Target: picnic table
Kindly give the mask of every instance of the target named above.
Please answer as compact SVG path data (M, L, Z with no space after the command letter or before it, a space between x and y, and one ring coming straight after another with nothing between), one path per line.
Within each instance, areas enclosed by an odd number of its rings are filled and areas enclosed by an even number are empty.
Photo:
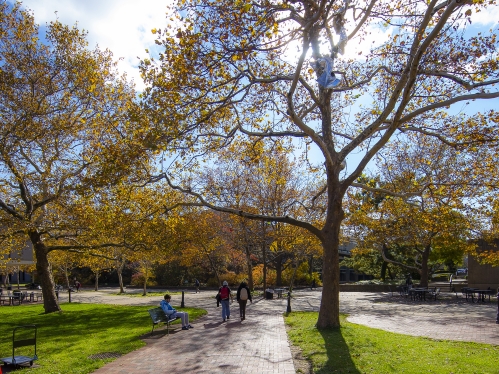
M491 296L493 291L490 289L483 290L477 289L475 289L475 293L477 294L476 300L477 304L479 302L484 302L486 301L486 297L488 294L488 300L490 303L490 296Z
M5 304L7 301L9 306L10 305L12 304L12 296L10 295L5 295L1 294L0 297L0 304L6 305Z
M287 290L287 287L284 287L280 288L275 288L273 292L277 294L277 298L282 298L282 294Z
M465 297L467 301L468 301L470 298L472 302L475 302L475 292L479 289L474 288L464 287L460 290Z
M409 291L412 300L418 300L416 299L422 300L426 300L426 294L429 290L426 288L410 288Z
M38 301L43 298L42 292L33 292L14 290L16 291L7 291L8 294L0 293L0 304L4 305L8 302L8 305L15 305L15 304L19 305L24 302L31 302Z

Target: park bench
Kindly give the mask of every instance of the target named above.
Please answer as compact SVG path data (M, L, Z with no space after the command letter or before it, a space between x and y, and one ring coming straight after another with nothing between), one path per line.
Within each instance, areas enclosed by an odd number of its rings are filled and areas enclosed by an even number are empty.
M6 364L15 365L15 366L23 364L28 363L32 366L34 361L38 359L36 352L36 343L37 329L36 325L25 325L13 328L13 334L12 357L0 358L0 360ZM16 348L24 347L25 346L34 346L34 356L16 355Z
M153 334L154 326L159 324L162 323L167 325L167 332L169 335L169 327L172 322L178 319L178 317L168 318L170 317L166 315L161 307L157 307L159 308L149 309L148 311L152 320L153 325L152 328L151 335Z

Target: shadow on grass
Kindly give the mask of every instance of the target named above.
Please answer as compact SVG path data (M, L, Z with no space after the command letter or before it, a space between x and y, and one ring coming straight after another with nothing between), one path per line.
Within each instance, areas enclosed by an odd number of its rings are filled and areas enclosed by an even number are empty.
M350 350L342 335L342 331L339 329L326 329L318 330L324 341L327 358L327 360L322 367L314 372L319 374L340 373L351 373L360 374L351 358Z
M61 304L63 312L46 314L40 313L41 305L28 306L17 309L9 308L2 309L0 314L3 322L0 326L0 336L10 337L0 343L0 347L4 349L11 349L12 343L11 337L14 326L36 324L38 328L38 338L41 350L49 343L56 347L64 347L69 352L76 347L78 343L84 345L87 335L91 339L96 339L95 343L101 343L104 349L110 343L108 337L111 332L119 333L119 342L112 341L116 346L136 342L142 337L151 336L151 320L147 312L148 306L135 307L107 305L75 304ZM170 334L175 334L180 328L175 321L170 328ZM162 335L166 332L166 328L162 331L155 327L154 334ZM195 312L196 317L204 312Z

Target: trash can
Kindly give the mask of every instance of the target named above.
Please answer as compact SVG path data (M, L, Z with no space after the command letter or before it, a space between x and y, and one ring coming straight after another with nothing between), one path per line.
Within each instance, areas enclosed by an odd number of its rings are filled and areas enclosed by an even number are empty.
M273 294L274 296L273 290L267 289L265 292L265 299L273 299Z

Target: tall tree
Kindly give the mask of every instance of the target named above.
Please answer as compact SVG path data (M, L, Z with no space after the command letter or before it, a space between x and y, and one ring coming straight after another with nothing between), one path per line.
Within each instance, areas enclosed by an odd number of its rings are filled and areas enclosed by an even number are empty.
M483 178L476 180L477 171L467 166L471 160L447 145L443 145L429 139L421 138L412 146L408 146L407 139L383 152L378 176L374 178L360 177L359 181L363 184L364 190L350 194L347 223L356 234L358 246L353 256L372 256L371 250L377 250L385 262L400 266L410 271L419 273L421 277L421 284L426 286L432 271L430 264L435 268L445 263L459 261L465 253L472 252L474 245L469 242L474 236L473 230L479 228L479 221L476 217L477 208L481 206L476 198L482 195L487 186ZM398 191L398 197L391 196L384 191Z
M177 166L183 163L182 176L164 172L160 177L168 179L172 186L212 208L254 219L288 223L309 230L323 245L323 289L317 327L339 327L339 257L340 227L344 217L343 200L346 192L382 148L398 139L394 136L416 133L433 138L457 148L481 147L490 142L497 144L497 113L486 110L480 115L467 111L455 114L447 109L453 105L499 97L498 87L497 40L495 30L483 31L469 25L475 14L487 13L492 4L484 0L419 0L408 2L385 0L332 1L321 0L266 1L232 0L180 0L172 11L177 17L172 25L152 31L158 35L157 44L163 48L158 56L142 61L141 70L148 87L144 93L144 104L156 126L158 147L163 146L178 152ZM252 144L259 140L272 143L276 138L290 137L296 146L302 143L305 157L311 144L323 159L313 167L319 168L326 179L322 192L326 197L325 220L304 220L290 216L274 216L266 212L257 213L231 209L218 199L204 199L202 186L192 184L185 167L194 168L193 156L197 155L205 159L222 147L229 145L237 136ZM364 47L360 50L342 58L341 54L358 43ZM367 47L365 41L374 33L376 41ZM304 157L302 169L308 169L310 158ZM317 200L313 199L301 203L311 206Z
M134 121L129 121L128 112L134 105L135 93L124 77L118 76L111 52L87 49L86 35L76 27L68 27L56 21L47 25L45 39L39 37L39 28L30 12L20 10L20 3L13 6L3 0L0 3L0 214L5 238L20 236L31 241L35 255L37 275L42 287L45 313L59 311L47 254L68 235L74 236L78 229L76 222L70 222L71 212L67 210L78 193L90 194L99 187L107 186L133 170L133 162L141 156L140 143L132 143Z

